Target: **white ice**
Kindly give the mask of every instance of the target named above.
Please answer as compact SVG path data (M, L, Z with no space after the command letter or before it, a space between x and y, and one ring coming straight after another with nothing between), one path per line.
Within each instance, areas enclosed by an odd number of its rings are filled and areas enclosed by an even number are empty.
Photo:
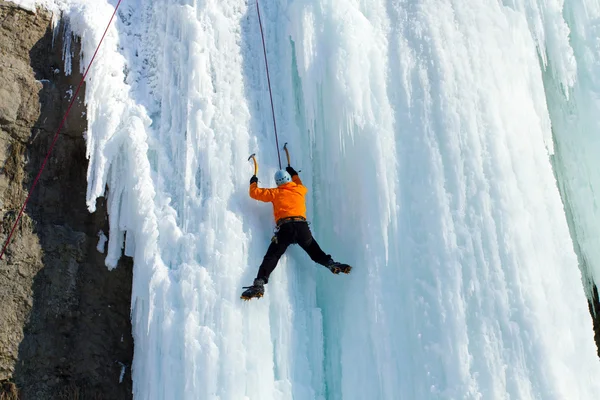
M571 229L581 266L584 271L588 296L592 296L592 282L600 285L600 207L599 203L600 189L600 122L598 118L600 111L600 23L600 2L568 2L564 9L565 18L571 28L570 41L577 63L577 81L571 86L566 88L557 84L554 77L557 73L552 62L544 77L544 81L548 95L548 105L555 134L556 148L555 164Z
M132 312L135 346L133 377L135 399L596 399L600 394L600 370L582 278L551 162L564 155L574 165L578 148L590 146L580 168L557 167L563 191L599 184L594 155L597 148L597 1L521 0L387 0L275 0L261 3L280 144L288 141L293 161L309 190L308 209L315 237L326 251L355 267L350 276L333 276L296 248L289 249L272 276L263 299L244 304L239 298L241 286L251 284L270 239L273 224L270 206L250 200L247 193L251 167L245 159L255 151L260 162L259 180L268 187L278 166L255 1L131 0L124 1L87 80L88 206L92 212L97 196L108 196L110 227L106 265L114 269L122 251L134 257ZM56 0L69 18L71 29L82 37L84 65L89 61L117 0ZM584 198L570 201L571 229L578 235L598 235L597 221L581 222L597 212L594 191L585 189ZM597 265L600 259L592 239L585 248Z
M6 0L13 3L24 9L31 11L36 11L36 5L41 2L37 0ZM44 6L47 4L41 4Z
M105 246L108 239L103 231L99 231L98 234L98 238L97 251L101 253L104 253Z

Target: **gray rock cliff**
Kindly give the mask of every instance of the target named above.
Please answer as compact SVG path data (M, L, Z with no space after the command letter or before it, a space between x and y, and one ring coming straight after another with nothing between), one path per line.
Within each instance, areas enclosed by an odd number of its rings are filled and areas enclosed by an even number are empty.
M83 136L86 124L82 90L30 199L0 266L0 398L47 399L131 399L131 363L133 355L130 316L132 261L124 258L115 270L109 271L104 265L104 255L96 249L99 231L109 232L104 200L99 200L95 214L88 213L85 203L87 162ZM0 219L0 240L4 243L47 153L57 129L80 79L77 39L70 50L73 54L73 74L66 77L63 72L62 49L62 30L53 38L50 13L40 10L35 14L18 8L12 3L0 0Z

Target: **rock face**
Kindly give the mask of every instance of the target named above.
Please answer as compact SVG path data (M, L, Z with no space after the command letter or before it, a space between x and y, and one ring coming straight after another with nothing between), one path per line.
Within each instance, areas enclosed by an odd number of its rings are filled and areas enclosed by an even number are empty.
M0 398L15 398L18 392L21 399L132 399L130 369L133 353L130 318L132 262L124 258L115 270L109 271L104 265L104 256L96 249L99 231L108 232L105 202L99 199L95 214L88 213L85 202L87 162L83 134L86 124L82 90L74 106L19 223L0 265ZM0 0L0 219L0 240L4 243L49 149L57 129L80 79L77 40L73 46L73 75L64 77L62 54L62 31L53 39L49 14L41 11L34 14L18 8L11 3Z
M593 320L594 334L595 341L597 345L598 356L600 357L600 299L597 286L594 286L593 291L593 297L592 301L589 301L589 310Z

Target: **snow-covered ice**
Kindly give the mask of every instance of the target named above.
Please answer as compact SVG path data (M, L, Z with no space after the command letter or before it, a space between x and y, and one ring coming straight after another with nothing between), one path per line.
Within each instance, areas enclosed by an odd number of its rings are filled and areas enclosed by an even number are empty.
M36 5L42 2L35 0L6 0L13 3L14 3L20 7L27 10L32 11L36 11ZM47 4L41 4L43 6Z

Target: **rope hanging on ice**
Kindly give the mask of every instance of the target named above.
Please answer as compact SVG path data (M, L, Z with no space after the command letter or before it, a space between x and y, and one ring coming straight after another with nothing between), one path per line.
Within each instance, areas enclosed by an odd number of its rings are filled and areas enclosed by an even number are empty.
M264 37L262 24L259 7L258 0L257 0L256 5L257 12L261 35L263 47L264 57L265 61L268 84L273 121L275 136L276 145L278 158L279 168L280 169L282 168L279 147L278 142L278 138L276 122L274 110L272 91L271 88L269 71L267 58L265 41Z

